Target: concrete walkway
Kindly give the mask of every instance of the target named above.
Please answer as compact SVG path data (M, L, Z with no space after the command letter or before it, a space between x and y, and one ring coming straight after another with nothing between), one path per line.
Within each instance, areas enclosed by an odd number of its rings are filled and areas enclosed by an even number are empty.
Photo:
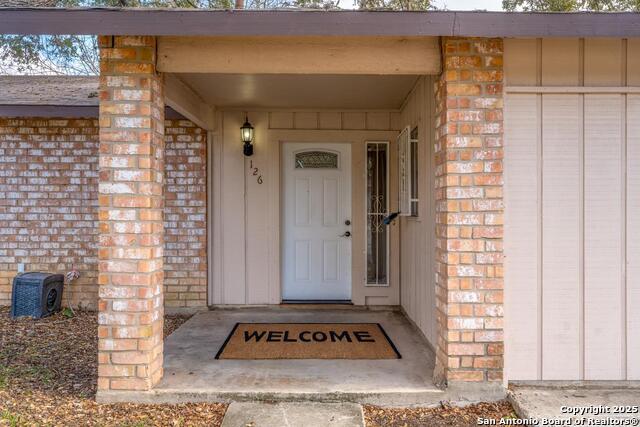
M217 309L196 314L166 339L164 345L164 377L153 390L146 392L131 392L113 391L100 393L100 403L128 402L149 403L215 402L295 402L338 403L347 402L393 407L416 406L437 406L442 400L460 404L504 399L506 392L500 383L466 383L460 386L450 385L445 391L433 383L435 355L423 336L400 312L388 310L370 310L354 308L272 307L253 307L238 309ZM237 322L298 323L379 323L402 355L401 359L363 359L359 360L337 359L245 360L215 359L216 354Z
M425 402L438 402L444 398L444 392L433 384L432 380L435 356L422 337L400 312L350 309L333 309L317 310L301 308L245 308L234 310L215 310L198 313L166 339L164 354L164 378L153 391L157 401L297 401L374 403L401 406ZM237 322L260 322L377 323L381 324L402 355L402 359L362 360L312 360L217 360L213 358Z
M640 406L640 388L626 388L622 387L614 388L595 385L582 387L517 387L511 390L509 398L516 412L520 418L550 419L561 419L580 418L584 419L631 418L640 420L639 412L613 413L613 406ZM590 411L582 414L569 412L581 410ZM611 408L611 412L595 413L607 408Z
M303 427L364 427L364 419L361 405L350 403L262 403L234 402L229 405L221 427L284 427L288 426Z

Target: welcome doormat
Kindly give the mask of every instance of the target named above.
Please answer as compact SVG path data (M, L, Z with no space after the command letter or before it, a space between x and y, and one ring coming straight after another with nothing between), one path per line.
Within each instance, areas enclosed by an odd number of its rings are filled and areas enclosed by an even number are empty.
M238 359L242 360L259 359L398 359L402 357L380 324L374 323L237 323L216 355L216 359Z

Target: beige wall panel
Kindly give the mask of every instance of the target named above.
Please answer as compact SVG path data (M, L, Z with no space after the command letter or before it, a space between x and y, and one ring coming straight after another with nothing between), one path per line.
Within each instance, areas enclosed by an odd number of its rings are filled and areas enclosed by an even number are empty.
M274 118L283 126L294 116L292 111L249 111L248 116L255 129L254 155L248 159L243 156L238 131L245 118L243 111L223 111L224 124L216 140L213 164L217 167L214 185L214 200L218 200L219 210L214 209L213 239L216 243L215 266L220 273L212 283L211 295L213 304L280 304L280 147L282 142L333 142L352 144L353 168L352 186L353 238L352 299L355 304L364 304L367 300L373 304L399 305L399 268L398 227L392 227L390 234L390 287L365 287L364 241L365 237L365 204L364 161L366 141L395 141L396 131L361 130L355 131L302 129L268 129ZM390 151L390 190L397 188L397 177L395 151ZM341 113L326 112L326 117L340 117ZM321 113L309 112L312 116L319 117ZM363 123L366 113L362 111L361 115ZM257 183L261 175L263 184ZM394 201L390 208L396 209Z
M584 128L584 284L585 306L584 310L585 360L585 380L624 380L623 363L623 298L622 273L623 265L622 218L623 188L622 139L623 97L619 95L585 95Z
M640 38L636 38L632 39L627 39L627 84L630 86L640 86Z
M348 130L359 130L366 129L366 112L346 112L342 114L342 123L343 129Z
M242 147L239 138L224 137L222 155L225 159L222 163L222 198L221 202L224 208L222 216L223 262L223 284L221 304L246 304L245 257L245 202L244 198L245 186L245 160L242 154ZM239 129L244 120L242 113L224 113L224 135L239 135Z
M622 67L623 63L622 39L615 39L592 38L584 40L584 86L621 86L623 73Z
M342 120L340 112L319 112L319 129L342 129Z
M294 115L294 125L296 129L318 129L318 112L296 112Z
M543 272L543 299L542 303L543 329L542 379L548 380L561 379L580 379L581 374L579 361L581 356L580 327L581 296L580 287L580 263L581 253L580 240L581 226L580 172L582 120L580 112L581 99L579 95L543 95L543 190L542 212Z
M419 164L423 166L420 171L419 179L423 184L419 191L419 199L424 201L422 208L424 237L420 242L419 253L423 254L423 261L418 263L420 267L419 273L421 282L419 286L421 290L419 297L423 304L421 323L423 330L427 331L426 335L432 343L436 343L435 296L435 285L428 279L434 276L435 244L435 197L433 189L435 185L435 159L433 151L433 125L432 121L434 101L431 89L431 77L425 77L421 90L425 111L419 121L422 126L421 144L422 148L419 152Z
M421 321L417 313L419 302L417 299L417 292L414 258L416 251L416 240L420 238L419 232L416 226L416 219L403 217L399 217L398 222L400 226L401 262L401 270L400 274L401 282L401 303L404 310L417 327L423 331L426 336L426 331L421 328ZM424 106L419 105L422 98L421 88L425 82L421 79L412 90L405 102L401 111L400 121L402 130L408 126L412 128L418 125L417 118L424 113Z
M399 131L401 129L400 118L400 113L396 112L391 112L390 115L390 130L395 130Z
M352 299L359 304L364 304L367 293L359 292L359 285L363 286L366 282L366 199L366 184L363 173L366 169L365 162L365 148L363 144L352 143L352 211L352 254L361 254L364 256L354 256L352 260L353 269L352 282Z
M219 111L215 113L216 132L208 131L208 147L207 154L208 158L207 173L207 203L208 207L207 218L207 252L209 264L213 267L208 272L208 305L221 304L223 300L223 272L224 264L222 255L224 246L222 238L222 220L224 213L222 206L222 191L219 190L223 174L223 140L222 136L223 126L223 114Z
M504 44L504 61L505 83L509 85L533 86L538 84L538 39L505 39Z
M273 230L272 218L267 209L272 196L267 189L275 174L270 163L270 144L268 140L268 112L255 112L249 114L249 120L255 126L254 155L245 159L246 199L246 290L245 303L252 304L279 303L279 300L271 301L271 283L269 274L271 263L277 261L270 254L271 234ZM237 144L238 155L242 155L241 144ZM228 257L234 256L229 252ZM262 184L258 183L261 177Z
M627 251L626 257L627 261L627 280L626 284L627 292L626 308L627 312L627 380L640 380L640 95L629 95L627 103L627 207L626 215L627 221L626 247Z
M269 129L294 129L294 113L290 112L270 112L269 115Z
M366 128L373 130L390 130L390 116L388 112L368 112L366 115Z
M164 36L158 38L158 70L164 72L271 74L291 73L296 74L399 74L412 75L435 74L440 72L440 46L438 37L330 37L316 36L298 37L276 36L232 37L192 37Z
M401 279L401 302L403 309L434 346L436 341L434 266L434 193L434 174L432 104L433 99L431 78L425 77L419 80L404 104L399 117L399 128L409 127L413 128L417 126L419 138L418 152L420 169L418 182L419 216L415 218L402 217L397 221L400 225Z
M540 379L539 364L540 351L539 332L541 309L539 302L540 293L539 246L539 204L538 195L540 118L538 113L541 96L534 95L510 95L506 97L505 112L505 138L508 142L505 146L505 279L505 311L506 357L505 366L507 377L511 379L526 380Z
M580 66L579 39L542 39L542 85L553 85L551 86L564 85L575 86L579 85Z

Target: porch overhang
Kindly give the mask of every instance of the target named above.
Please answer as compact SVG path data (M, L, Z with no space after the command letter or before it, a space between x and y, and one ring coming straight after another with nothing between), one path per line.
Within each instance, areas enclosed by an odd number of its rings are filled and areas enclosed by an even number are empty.
M388 36L366 37L339 37L311 36L302 38L289 36L249 37L178 37L163 36L158 38L158 71L166 73L291 74L410 75L437 74L441 71L439 37L392 37Z
M479 37L640 37L640 15L636 13L601 13L587 12L565 13L493 12L471 11L462 12L450 11L407 12L392 11L316 10L216 10L93 8L64 9L60 8L2 8L0 12L0 32L7 34L81 34L112 35L235 36L456 36Z

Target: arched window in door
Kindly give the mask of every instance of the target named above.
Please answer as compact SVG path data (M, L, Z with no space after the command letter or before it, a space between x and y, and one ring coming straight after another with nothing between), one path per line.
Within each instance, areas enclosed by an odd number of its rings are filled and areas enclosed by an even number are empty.
M312 151L303 151L295 154L295 169L302 169L315 168L318 169L338 169L338 153L327 151L314 150Z

